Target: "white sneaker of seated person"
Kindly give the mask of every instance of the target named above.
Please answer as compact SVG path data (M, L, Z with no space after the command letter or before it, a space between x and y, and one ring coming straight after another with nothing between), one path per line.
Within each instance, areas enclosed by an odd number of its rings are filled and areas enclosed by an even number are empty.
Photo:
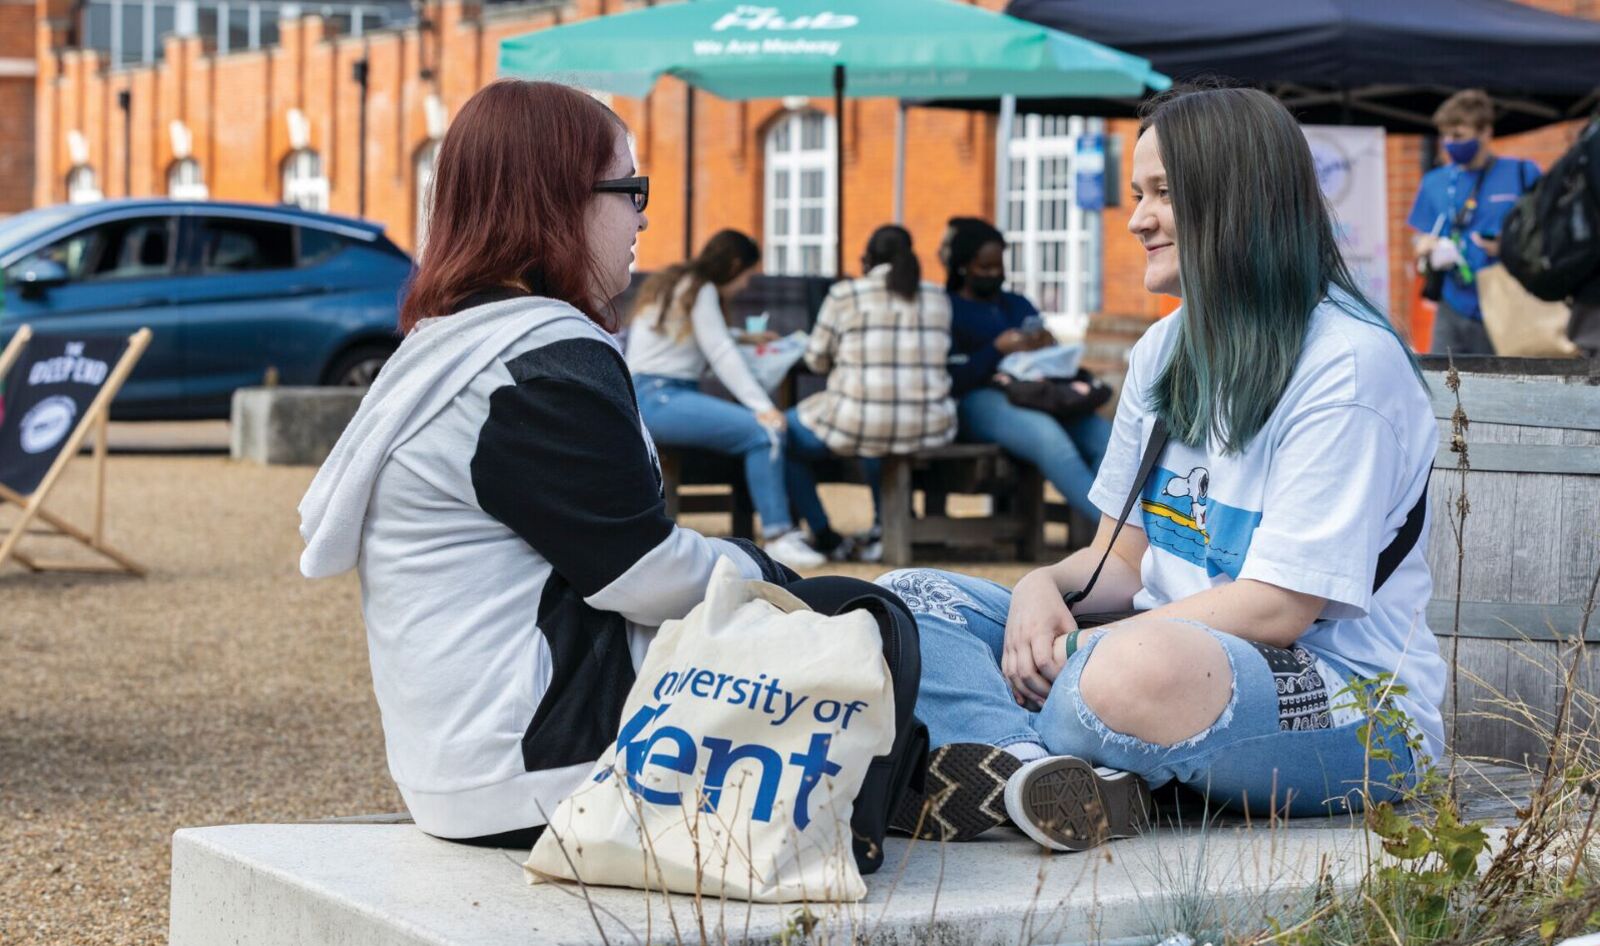
M805 540L802 532L797 527L764 542L764 550L771 558L788 567L796 570L816 568L827 562L826 556L812 548Z
M1135 836L1150 826L1152 802L1147 782L1133 773L1089 765L1084 759L1068 756L1048 756L1025 763L1007 779L1004 798L1007 815L1020 830L1042 846L1057 851L1084 851L1110 840Z

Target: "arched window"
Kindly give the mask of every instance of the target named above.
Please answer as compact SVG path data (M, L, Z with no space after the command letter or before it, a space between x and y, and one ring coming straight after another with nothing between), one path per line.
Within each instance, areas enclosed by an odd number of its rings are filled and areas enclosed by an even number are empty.
M329 183L324 174L322 161L318 153L310 149L301 149L290 153L284 160L282 166L282 202L312 211L327 211L329 207Z
M438 155L439 141L435 139L427 142L417 151L414 163L415 179L415 198L414 255L420 258L427 236L429 214L432 206L432 187L435 163Z
M183 158L174 161L169 167L167 175L167 192L171 198L184 200L208 200L209 193L198 163L194 158Z
M66 179L67 198L70 203L78 204L95 202L103 199L103 195L98 185L97 175L91 166L81 163L70 170Z
M1010 162L1010 187L1007 225L1009 286L1031 299L1045 316L1065 316L1086 328L1088 315L1100 309L1102 281L1101 244L1101 212L1081 209L1077 203L1076 163L1080 137L1104 133L1104 120L1062 116L1018 115L1007 148Z
M837 185L834 172L835 121L831 116L812 111L797 111L783 116L769 130L766 136L765 221L766 272L776 275L832 275L835 266Z

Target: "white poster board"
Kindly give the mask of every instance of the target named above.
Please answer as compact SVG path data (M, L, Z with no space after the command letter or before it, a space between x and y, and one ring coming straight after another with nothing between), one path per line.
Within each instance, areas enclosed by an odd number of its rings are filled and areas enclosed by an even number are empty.
M1303 125L1303 131L1309 143L1321 186L1333 210L1337 239L1358 284L1375 304L1387 309L1389 302L1388 208L1384 129L1367 127Z

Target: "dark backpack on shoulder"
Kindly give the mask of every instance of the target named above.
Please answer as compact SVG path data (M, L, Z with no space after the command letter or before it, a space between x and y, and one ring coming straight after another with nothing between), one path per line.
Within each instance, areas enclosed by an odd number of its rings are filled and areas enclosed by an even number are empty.
M892 592L860 579L827 576L799 581L784 587L820 614L835 615L863 609L877 621L883 644L883 653L893 681L896 715L896 737L890 753L873 759L854 804L851 822L854 858L862 875L874 873L883 863L883 843L892 810L908 787L924 792L929 745L928 729L914 714L920 683L920 640L915 620L908 608Z
M1502 226L1501 260L1507 269L1532 295L1547 301L1561 301L1577 293L1585 283L1600 275L1600 121L1590 123L1574 146L1513 207Z

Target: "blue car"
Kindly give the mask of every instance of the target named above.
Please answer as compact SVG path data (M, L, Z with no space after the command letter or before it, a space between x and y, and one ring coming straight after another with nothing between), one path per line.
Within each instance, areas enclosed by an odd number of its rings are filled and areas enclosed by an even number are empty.
M226 418L234 389L260 384L271 371L283 385L367 385L398 344L396 313L412 261L372 223L287 207L158 199L135 199L42 208L0 220L0 273L4 277L0 322L0 348L24 322L41 334L127 335L143 326L153 330L153 341L113 406L113 417L132 419Z

